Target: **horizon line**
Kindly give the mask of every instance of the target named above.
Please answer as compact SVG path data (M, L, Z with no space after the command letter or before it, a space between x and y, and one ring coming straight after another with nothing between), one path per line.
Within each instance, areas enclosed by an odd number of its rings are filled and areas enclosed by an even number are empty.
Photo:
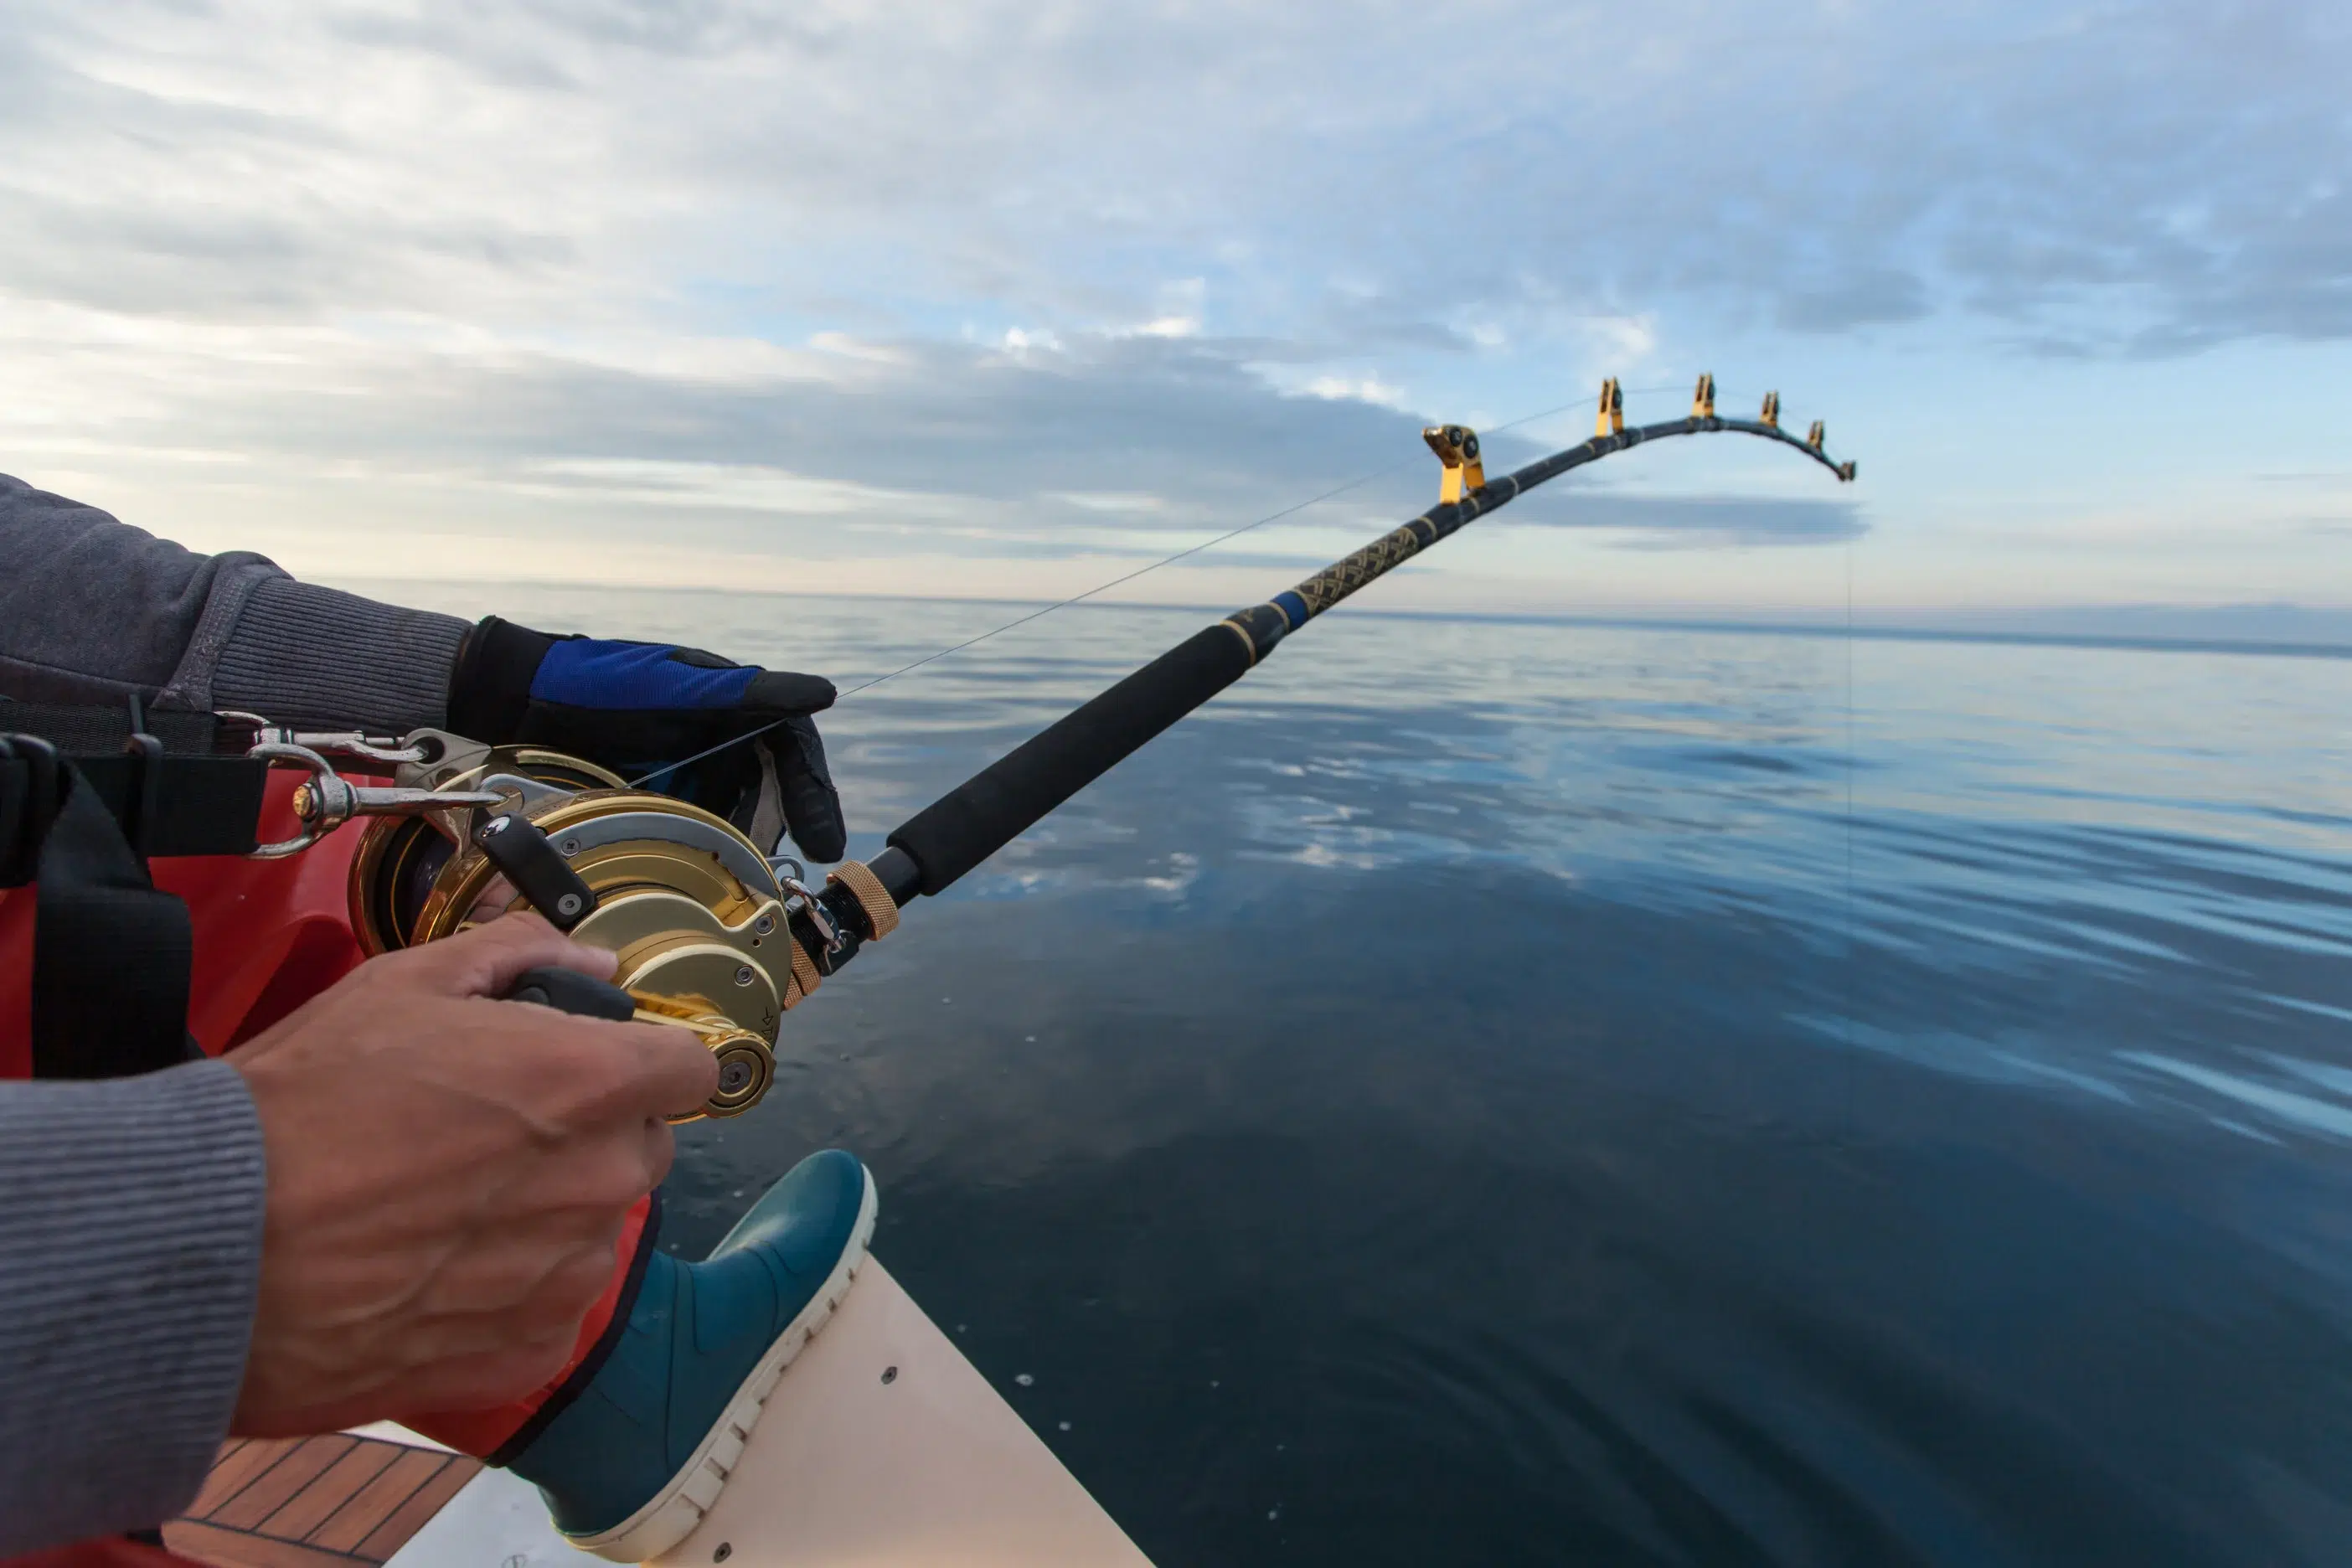
M1349 605L1351 614L1386 618L1690 632L1720 635L1759 635L2204 654L2352 659L2352 606L2308 605L2273 601L2208 605L2145 601L2105 605L1869 609L1865 616L1922 616L1918 624L1825 619L1811 612L1738 611L1711 614L1419 608ZM2108 616L2150 612L2190 616L2266 612L2345 619L2347 634L2342 641L2131 632L2066 631L1936 625L1931 617ZM683 584L636 584L603 581L515 578L499 580L506 585L529 589L1002 605L1020 609L1150 610L1223 615L1230 607L1209 603L1098 598L1067 601L982 595L739 588ZM462 578L330 574L322 583L450 584Z

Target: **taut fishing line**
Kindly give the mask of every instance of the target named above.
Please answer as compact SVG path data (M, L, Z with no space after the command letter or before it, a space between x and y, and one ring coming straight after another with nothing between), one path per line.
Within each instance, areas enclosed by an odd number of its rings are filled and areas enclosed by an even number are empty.
M1043 606L958 644L935 651L837 693L835 704L904 674L967 649L1066 607L1081 603L1165 566L1195 555L1255 530L1360 489L1410 467L1423 459L1409 458L1358 478L1065 598ZM637 788L652 780L751 741L788 721L781 720L764 724L676 762L669 762L627 783L625 787ZM1585 400L1580 399L1522 416L1491 428L1486 435L1499 434L1580 407ZM1628 390L1623 395L1646 395L1679 391L1672 386Z

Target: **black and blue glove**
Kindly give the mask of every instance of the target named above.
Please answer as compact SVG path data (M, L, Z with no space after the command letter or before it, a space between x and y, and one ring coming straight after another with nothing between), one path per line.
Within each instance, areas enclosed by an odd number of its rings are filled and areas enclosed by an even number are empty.
M729 819L764 850L772 850L785 832L812 861L837 862L846 848L844 818L812 714L833 704L836 689L822 677L748 667L692 647L547 635L490 616L468 632L453 668L448 701L449 729L476 741L541 745L593 762L628 777L657 773L648 784ZM690 762L698 753L772 723L757 739Z

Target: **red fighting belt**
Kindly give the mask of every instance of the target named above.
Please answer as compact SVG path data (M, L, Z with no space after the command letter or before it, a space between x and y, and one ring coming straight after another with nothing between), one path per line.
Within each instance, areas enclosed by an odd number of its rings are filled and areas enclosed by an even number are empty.
M252 1038L349 973L364 956L350 925L347 883L362 833L353 825L288 859L261 861L236 856L158 858L150 866L155 885L180 897L188 906L194 933L188 1028L207 1054L219 1055ZM571 1365L541 1390L511 1404L471 1411L402 1415L404 1424L463 1452L488 1458L516 1436L603 1340L626 1291L633 1262L648 1245L651 1199L640 1199L623 1226L613 1279L581 1327ZM0 890L0 1079L30 1076L30 997L36 888ZM263 843L294 837L298 825L289 799L301 775L279 769L271 775L258 831Z

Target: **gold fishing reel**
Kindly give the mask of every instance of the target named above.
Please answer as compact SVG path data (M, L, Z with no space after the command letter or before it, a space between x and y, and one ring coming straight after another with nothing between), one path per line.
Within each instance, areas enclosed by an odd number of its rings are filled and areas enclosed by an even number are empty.
M698 1114L732 1117L757 1103L774 1079L773 1047L783 1012L815 987L816 968L792 932L791 919L814 904L794 861L773 861L724 818L666 795L631 788L611 773L569 755L525 747L488 748L444 736L434 763L404 764L401 783L469 798L463 805L367 821L350 876L352 925L366 951L381 953L438 939L506 913L536 907L524 886L568 908L541 910L579 942L613 951L620 960L612 983L629 993L637 1019L686 1028L699 1036L720 1063L720 1086ZM528 838L500 817L518 818L544 837L549 877L535 879L495 858L489 837ZM488 793L501 798L499 808L472 805ZM589 912L578 915L583 883Z

